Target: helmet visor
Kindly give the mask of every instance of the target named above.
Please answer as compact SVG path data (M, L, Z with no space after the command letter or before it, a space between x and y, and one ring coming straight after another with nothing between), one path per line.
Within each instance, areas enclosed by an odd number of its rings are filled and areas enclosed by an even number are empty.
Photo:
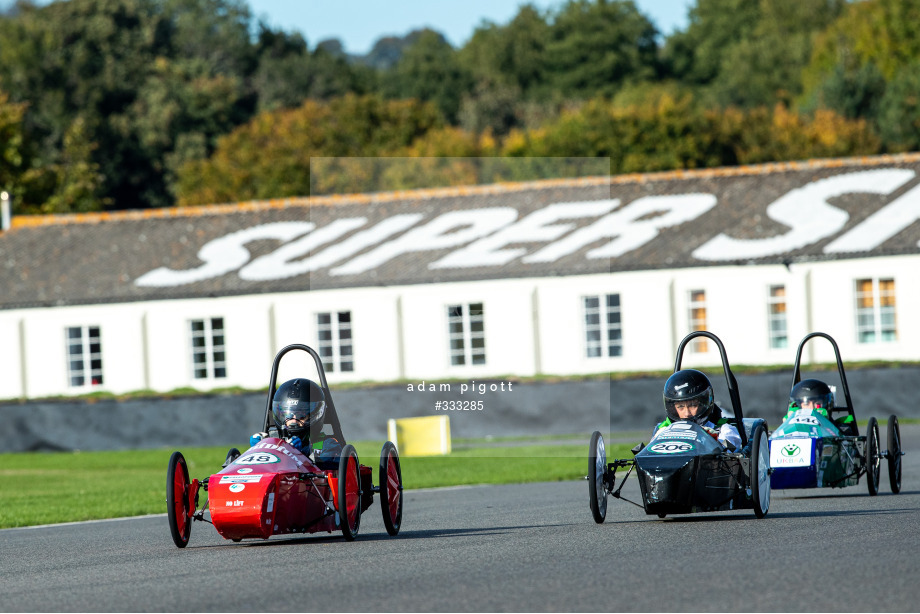
M286 399L282 402L273 401L272 410L276 424L285 428L292 434L299 435L308 429L311 424L320 422L324 414L325 401L306 402L295 399Z
M813 394L809 395L800 395L790 398L790 404L801 409L810 410L820 409L827 410L833 408L832 398L830 394Z

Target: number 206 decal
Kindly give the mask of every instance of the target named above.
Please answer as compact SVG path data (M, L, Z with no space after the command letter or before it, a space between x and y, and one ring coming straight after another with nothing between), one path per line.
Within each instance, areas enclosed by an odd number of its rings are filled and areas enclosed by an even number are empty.
M651 452L663 454L670 454L685 453L694 449L694 445L688 442L672 441L667 441L654 444L648 448Z
M257 453L248 454L236 460L234 464L253 465L262 464L279 463L279 458L273 454L265 452L259 452Z

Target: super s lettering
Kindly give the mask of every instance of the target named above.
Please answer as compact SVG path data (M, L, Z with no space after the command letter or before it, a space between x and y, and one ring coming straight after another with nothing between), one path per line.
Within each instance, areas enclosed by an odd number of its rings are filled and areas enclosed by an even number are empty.
M187 271L158 267L138 277L133 284L144 287L170 287L200 282L236 271L241 281L271 281L323 270L331 276L357 275L373 270L404 254L453 250L427 263L428 270L502 266L517 259L524 264L551 263L589 247L584 256L587 260L616 259L654 240L661 230L696 219L718 205L714 194L691 193L647 196L623 204L619 199L553 203L519 218L519 212L510 206L448 211L426 221L423 213L395 214L369 227L367 217L339 218L319 228L311 221L276 222L249 227L208 241L196 254L203 264ZM844 231L850 219L849 213L827 201L853 192L889 196L916 177L912 169L884 168L834 175L791 190L766 207L766 215L790 230L768 238L738 239L722 233L701 244L690 254L698 260L715 262L774 256L811 245ZM825 254L872 250L920 219L920 185L911 189L851 227L822 249ZM253 260L247 242L272 239L283 244L274 251Z

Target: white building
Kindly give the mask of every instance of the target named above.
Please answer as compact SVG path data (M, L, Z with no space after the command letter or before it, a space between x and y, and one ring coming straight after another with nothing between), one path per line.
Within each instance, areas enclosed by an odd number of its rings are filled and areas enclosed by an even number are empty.
M835 336L845 360L920 360L920 231L920 155L895 156L382 194L257 202L184 209L14 219L0 235L0 399L183 388L265 387L274 353L289 342L308 343L326 357L329 383L367 381L381 382L563 375L670 369L679 341L692 329L709 329L723 340L733 365L791 364L798 340L816 329ZM690 348L684 365L717 365L715 348L705 343ZM830 348L811 343L813 361L831 362Z

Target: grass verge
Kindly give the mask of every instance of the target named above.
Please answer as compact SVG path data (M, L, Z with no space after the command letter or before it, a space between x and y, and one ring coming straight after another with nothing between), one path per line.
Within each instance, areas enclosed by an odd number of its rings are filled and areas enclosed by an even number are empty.
M0 528L5 528L164 513L167 465L172 450L135 450L128 451L33 453L0 453L0 490L3 494L0 509ZM588 436L562 443L553 442L499 446L480 440L481 446L467 440L448 456L401 458L404 485L408 489L475 484L494 484L573 480L583 477L587 471ZM227 447L183 449L191 477L201 479L219 471L227 452ZM375 485L381 442L356 442L360 463L373 467ZM631 457L628 450L631 445L613 445L608 448L609 457Z

